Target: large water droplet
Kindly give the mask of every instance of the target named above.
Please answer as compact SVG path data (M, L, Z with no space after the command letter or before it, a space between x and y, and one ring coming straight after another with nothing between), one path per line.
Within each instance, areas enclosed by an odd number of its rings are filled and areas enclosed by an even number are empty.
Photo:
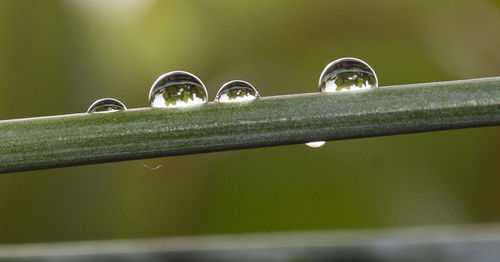
M172 71L161 76L153 83L149 95L149 101L151 106L157 108L172 108L187 107L202 104L207 102L207 91L201 80L193 74L183 71Z
M219 90L215 98L215 102L226 103L230 103L250 101L259 98L260 96L256 89L249 83L245 81L239 80L234 80L224 84Z
M375 71L365 62L356 58L347 57L345 58L337 59L326 66L320 76L319 83L319 88L321 92L353 91L358 90L367 89L378 86L378 80Z
M332 92L353 91L373 88L374 87L378 87L378 79L374 70L365 62L359 59L350 57L337 59L326 66L320 76L319 83L319 88L320 92ZM307 146L315 148L322 147L325 143L325 141L316 141L312 142L306 143Z
M88 108L87 113L106 112L111 112L121 110L126 110L126 106L120 101L116 99L112 98L105 98L97 100Z

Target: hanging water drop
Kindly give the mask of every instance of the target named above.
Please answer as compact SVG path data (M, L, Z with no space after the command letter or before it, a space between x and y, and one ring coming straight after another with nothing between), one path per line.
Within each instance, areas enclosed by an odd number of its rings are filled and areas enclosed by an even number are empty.
M319 85L320 92L330 92L349 91L353 91L373 88L378 86L378 80L375 71L365 62L356 58L347 57L345 58L337 59L326 66L320 76Z
M151 107L160 108L176 108L193 106L202 104L207 102L208 95L205 87L201 80L193 74L183 71L172 71L161 76L154 82L150 90L149 96L149 100Z
M256 89L249 83L245 81L239 80L232 80L232 81L225 83L219 90L215 98L215 102L226 103L231 103L240 102L251 101L260 97L260 96Z
M314 141L316 142L311 142L305 143L305 145L310 147L313 148L318 148L322 146L327 142L324 141Z
M127 109L125 105L120 101L116 99L112 98L105 98L97 100L88 108L87 113L106 112L110 112L122 110L126 110Z
M354 91L368 89L378 87L378 79L374 70L365 62L359 59L350 57L346 57L334 61L327 65L321 74L319 80L319 92L333 92ZM317 141L306 143L306 145L313 148L317 148L324 145L326 141Z

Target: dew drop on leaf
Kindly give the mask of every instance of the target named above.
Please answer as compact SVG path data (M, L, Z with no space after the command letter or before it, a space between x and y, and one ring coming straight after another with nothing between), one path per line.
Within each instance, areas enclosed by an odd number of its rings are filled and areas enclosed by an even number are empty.
M160 108L178 108L194 106L206 103L208 95L205 87L201 80L193 74L183 71L172 71L161 76L154 82L150 90L149 97L149 102L151 107Z
M125 105L120 101L116 99L112 98L105 98L97 100L88 108L87 113L109 112L117 111L121 110L125 110L127 109Z
M376 74L369 64L359 59L350 57L344 57L336 60L328 64L320 75L319 84L319 92L334 92L355 91L368 89L378 87L378 79ZM323 146L326 141L318 141L306 143L307 146L315 148Z
M305 145L310 147L313 148L317 148L322 146L327 142L323 141L314 141L316 142L311 142L305 143Z
M346 57L334 61L327 65L321 74L319 81L319 88L320 92L329 92L352 91L374 88L378 86L378 80L375 71L365 62L356 58Z
M215 102L224 103L233 103L251 101L256 99L260 97L259 93L257 91L250 83L240 80L234 80L224 84L219 90L215 98Z

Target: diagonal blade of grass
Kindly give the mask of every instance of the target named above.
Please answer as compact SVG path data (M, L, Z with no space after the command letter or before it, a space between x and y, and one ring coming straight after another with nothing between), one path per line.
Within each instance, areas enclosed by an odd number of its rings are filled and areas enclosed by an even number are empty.
M198 107L179 109L163 109L143 108L111 113L91 114L76 114L0 121L0 173L10 172L156 157L301 143L322 140L335 140L486 126L500 125L500 77L383 87L360 92L318 93L265 97L249 103L233 104L223 104L209 103Z

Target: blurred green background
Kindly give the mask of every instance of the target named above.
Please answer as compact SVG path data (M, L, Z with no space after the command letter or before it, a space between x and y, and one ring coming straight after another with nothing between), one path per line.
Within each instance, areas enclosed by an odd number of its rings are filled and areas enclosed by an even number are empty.
M186 70L199 76L207 86L211 100L224 81L242 79L251 82L263 96L316 92L319 74L327 63L340 57L351 56L363 59L376 70L381 86L387 85L472 78L500 75L500 5L498 1L464 0L430 1L369 0L363 1L307 1L275 0L222 1L84 0L52 1L0 0L0 119L7 119L84 112L95 99L114 96L131 108L148 106L147 94L152 83L160 74L173 70ZM164 165L158 170L152 171L134 161L0 175L0 243L41 242L293 230L366 228L440 224L500 222L500 127L472 129L331 142L318 149L296 145L145 160L148 165Z

